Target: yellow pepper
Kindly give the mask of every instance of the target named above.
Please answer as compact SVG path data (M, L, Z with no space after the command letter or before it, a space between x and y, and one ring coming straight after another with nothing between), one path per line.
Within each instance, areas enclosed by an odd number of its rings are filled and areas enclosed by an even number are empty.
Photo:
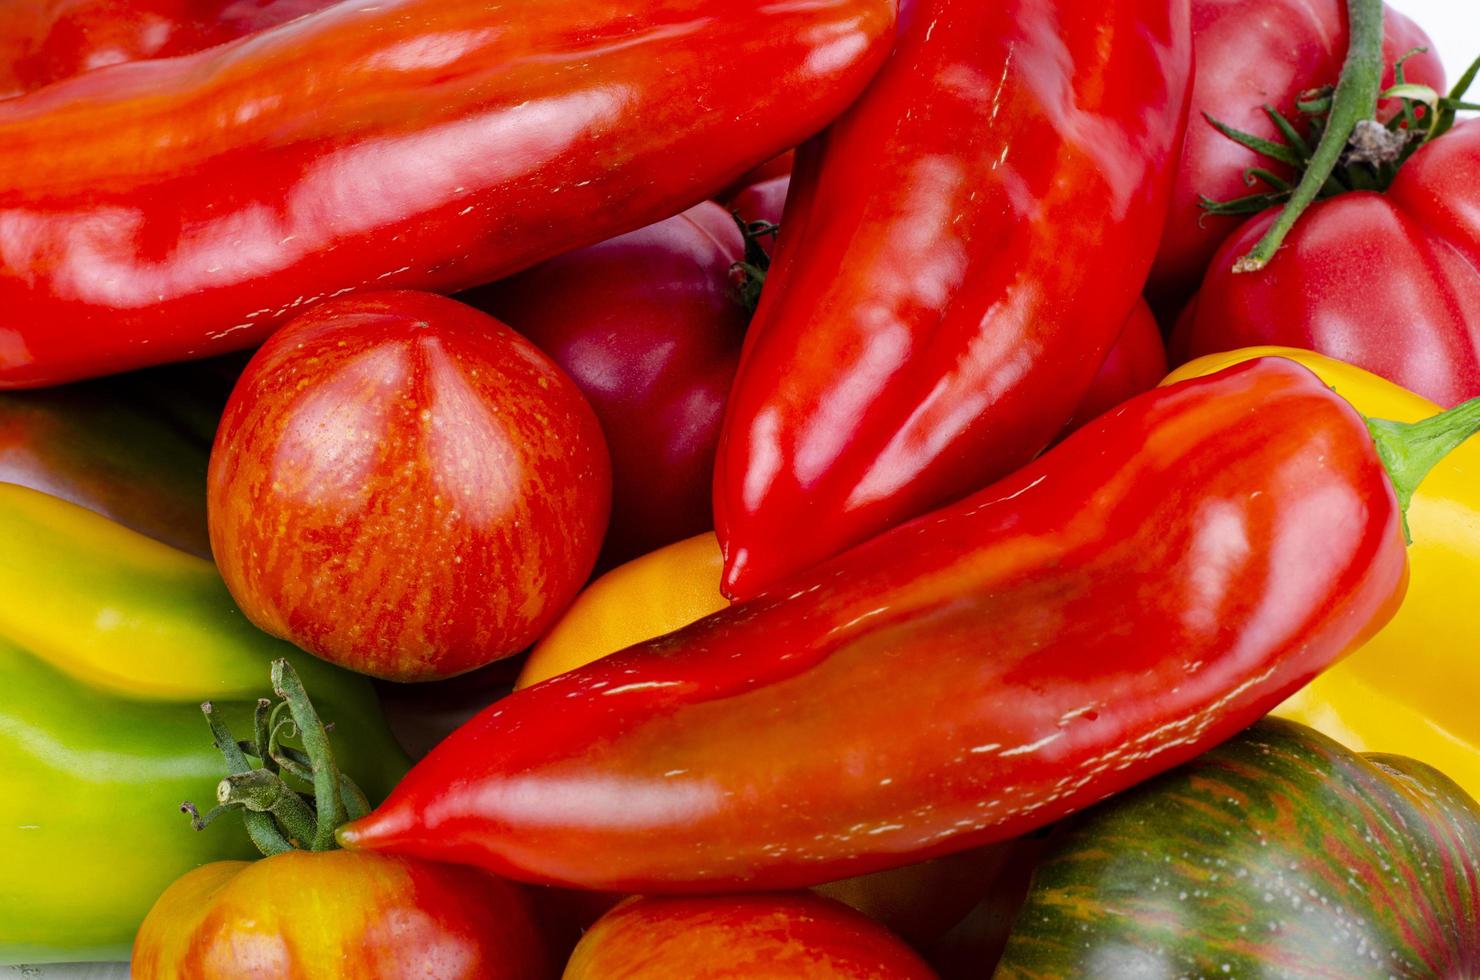
M1410 586L1398 615L1375 639L1282 705L1275 714L1307 724L1361 752L1393 753L1419 759L1450 776L1473 796L1480 797L1480 713L1475 710L1476 692L1480 692L1480 620L1473 605L1480 576L1480 441L1471 441L1452 451L1416 490L1408 516L1412 537ZM1278 354L1308 367L1365 416L1411 423L1440 413L1441 407L1374 374L1314 352L1284 348L1258 347L1207 356L1184 365L1166 378L1166 384L1212 373L1253 358Z
M578 667L634 644L675 630L729 605L719 588L723 562L716 536L711 531L664 547L611 570L590 584L576 599L548 634L534 647L515 685L520 689Z

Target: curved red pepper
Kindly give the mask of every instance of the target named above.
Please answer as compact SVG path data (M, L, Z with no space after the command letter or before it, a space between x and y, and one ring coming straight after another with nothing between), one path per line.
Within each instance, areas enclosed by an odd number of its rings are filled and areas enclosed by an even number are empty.
M0 99L33 90L92 69L130 61L190 54L325 8L336 0L48 0L27 0L0 8Z
M305 304L365 286L452 290L485 282L548 257L670 215L729 184L742 172L821 128L855 97L888 51L894 0L847 0L747 5L718 0L646 0L642 2L539 0L513 8L468 0L390 0L378 5L343 3L193 56L111 65L0 103L0 387L38 385L252 345ZM757 64L766 65L766 85L753 84Z
M417 765L380 809L342 831L344 844L479 865L512 877L606 890L693 891L809 885L1020 835L1191 758L1254 721L1387 622L1402 599L1407 566L1396 496L1362 418L1312 374L1287 360L1265 359L1141 396L1080 430L1029 467L951 508L931 514L689 627L511 695L478 715Z
M730 401L716 469L715 513L726 562L726 594L743 598L908 518L973 491L1029 460L1057 434L1086 389L1138 297L1158 241L1183 127L1191 53L1188 0L1002 0L917 0L903 9L897 50L862 99L800 156L777 250Z

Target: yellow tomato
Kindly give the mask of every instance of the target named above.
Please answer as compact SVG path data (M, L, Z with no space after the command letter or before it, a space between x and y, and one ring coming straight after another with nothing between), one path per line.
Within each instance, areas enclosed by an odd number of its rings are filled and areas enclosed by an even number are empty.
M533 649L515 686L522 688L576 668L631 645L678 629L729 605L719 589L723 560L716 536L711 532L672 544L631 561L599 577L582 592L545 637Z
M1356 749L1406 755L1435 766L1480 799L1480 713L1474 709L1480 686L1480 620L1473 605L1480 576L1480 439L1472 439L1447 456L1418 487L1409 510L1411 581L1402 606L1394 620L1368 644L1285 703L1276 713L1312 726ZM1412 422L1439 414L1441 407L1376 375L1316 353L1283 348L1261 347L1208 356L1178 368L1164 384L1204 375L1256 357L1278 355L1304 364L1367 417Z

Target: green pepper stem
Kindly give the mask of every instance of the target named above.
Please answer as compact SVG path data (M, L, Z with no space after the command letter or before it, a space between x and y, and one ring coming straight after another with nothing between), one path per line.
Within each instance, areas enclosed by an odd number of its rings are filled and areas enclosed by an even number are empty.
M1383 0L1348 0L1351 41L1341 75L1332 98L1332 107L1322 136L1296 189L1272 226L1249 253L1235 262L1234 271L1238 273L1258 271L1267 265L1303 213L1317 198L1339 162L1358 123L1375 117L1382 79Z
M1368 418L1367 423L1379 455L1392 481L1403 514L1405 538L1411 543L1407 520L1407 514L1416 489L1439 462L1461 444L1480 431L1480 398L1475 398L1429 419L1413 423Z

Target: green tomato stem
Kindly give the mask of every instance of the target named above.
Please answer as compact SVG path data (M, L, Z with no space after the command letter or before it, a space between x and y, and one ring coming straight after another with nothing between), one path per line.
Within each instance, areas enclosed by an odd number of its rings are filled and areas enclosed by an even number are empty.
M296 672L285 659L277 659L271 665L271 679L274 690L286 703L297 728L312 771L316 814L316 822L310 849L320 851L335 848L334 831L345 819L344 807L340 797L340 775L334 759L327 732Z
M1273 225L1249 253L1235 262L1234 271L1240 273L1258 271L1267 265L1303 213L1316 199L1339 163L1358 122L1375 117L1382 79L1383 0L1348 0L1351 41L1340 79L1334 92L1331 111L1320 141L1299 184Z
M239 803L249 813L270 814L287 834L289 843L302 845L313 839L316 830L314 813L307 803L275 773L264 768L227 776L218 784L217 800L225 808Z
M245 754L225 724L216 716L211 702L205 702L200 706L212 733L215 747L221 752L226 760L229 774L234 775L249 772L252 768ZM270 814L249 811L244 814L246 829L255 846L266 856L293 850L292 846L279 829ZM199 829L203 829L206 822L193 817Z

